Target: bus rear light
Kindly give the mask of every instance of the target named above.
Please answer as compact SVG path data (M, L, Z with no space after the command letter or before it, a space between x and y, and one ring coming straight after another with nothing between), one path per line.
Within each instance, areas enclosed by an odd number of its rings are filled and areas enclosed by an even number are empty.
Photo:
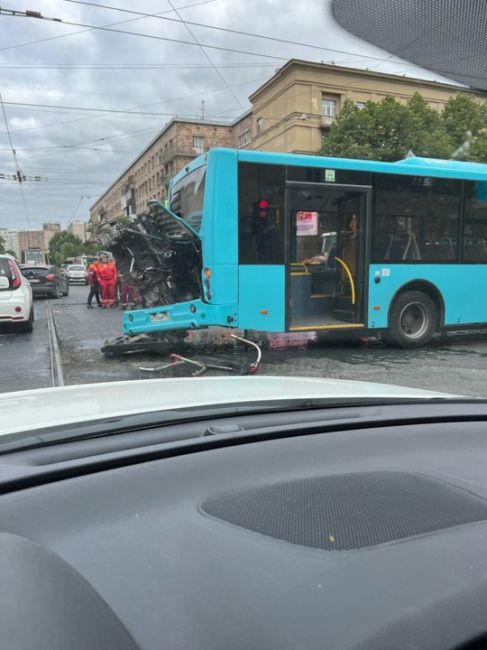
M211 269L207 267L205 267L204 270L204 274L205 278L209 280L211 276Z

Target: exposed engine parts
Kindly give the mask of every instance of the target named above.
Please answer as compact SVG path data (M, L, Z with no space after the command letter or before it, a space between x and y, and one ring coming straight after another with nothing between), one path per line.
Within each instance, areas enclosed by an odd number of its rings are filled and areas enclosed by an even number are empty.
M104 224L100 227L99 238L103 245L112 252L123 281L132 284L140 293L143 308L176 303L199 298L201 294L201 255L200 240L192 232L170 216L159 202L152 202L149 207L149 211L135 217Z

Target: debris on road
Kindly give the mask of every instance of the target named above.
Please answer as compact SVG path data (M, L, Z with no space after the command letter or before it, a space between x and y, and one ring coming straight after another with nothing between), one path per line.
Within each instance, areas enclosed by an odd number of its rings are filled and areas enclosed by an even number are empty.
M209 361L201 359L188 358L176 353L169 354L169 363L162 364L155 366L139 366L139 370L143 372L158 372L186 365L196 366L197 369L192 372L191 376L195 377L200 376L208 370L218 370L228 372L237 372L236 364L228 362L228 365L223 365L220 358ZM239 336L232 334L233 338L248 347L251 347L257 351L257 358L244 371L238 374L255 374L259 368L262 356L260 347L254 342ZM220 363L213 362L218 360Z

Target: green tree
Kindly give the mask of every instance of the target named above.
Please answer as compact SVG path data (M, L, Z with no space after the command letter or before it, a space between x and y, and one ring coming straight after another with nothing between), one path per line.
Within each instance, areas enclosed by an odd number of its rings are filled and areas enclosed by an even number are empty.
M328 137L325 141L321 153L334 156L389 161L395 161L403 158L411 151L416 155L431 157L449 157L454 149L452 141L447 132L440 116L419 94L415 94L405 105L390 96L379 102L367 102L366 106L360 110L350 101L346 102L344 107L331 129Z
M455 148L462 146L468 138L476 138L482 130L487 127L487 104L479 102L469 95L461 93L450 98L447 102L441 115L441 120Z
M4 238L0 236L0 254L4 254L6 252L5 247L5 242Z
M62 263L67 257L75 257L83 253L83 243L78 237L67 231L60 231L53 236L49 243L49 257L52 262L58 265Z
M469 152L469 160L478 162L487 163L487 132L485 131L478 134L472 141L470 145Z
M7 249L5 252L10 255L14 257L15 258L17 258L16 252L11 249Z

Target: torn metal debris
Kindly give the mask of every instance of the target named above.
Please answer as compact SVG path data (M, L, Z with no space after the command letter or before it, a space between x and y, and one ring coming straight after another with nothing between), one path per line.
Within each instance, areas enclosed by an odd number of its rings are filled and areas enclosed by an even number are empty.
M123 282L130 283L140 294L143 308L172 304L201 297L201 241L191 229L175 216L170 214L159 201L154 201L149 204L149 212L133 217L102 224L99 230L99 239L113 255Z

